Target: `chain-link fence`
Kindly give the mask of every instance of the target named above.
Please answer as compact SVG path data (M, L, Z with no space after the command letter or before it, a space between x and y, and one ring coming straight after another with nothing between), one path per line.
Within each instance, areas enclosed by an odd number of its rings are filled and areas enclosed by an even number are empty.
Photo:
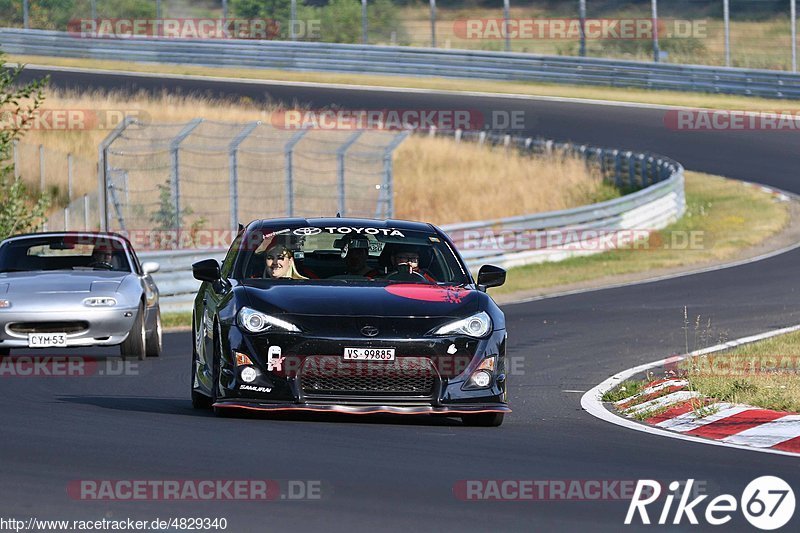
M66 0L58 3L41 0L10 0L0 18L1 26L69 31L77 37L98 34L110 38L121 32L182 39L238 38L394 45L523 52L552 55L602 57L620 59L653 60L672 63L797 70L796 0L758 0L735 2L728 0L581 0L568 2L551 0L510 0L491 2L472 2L453 0L414 2L406 0L277 0L270 2L231 2L216 0L189 3L178 0ZM224 35L220 35L220 21L224 21Z
M92 161L35 144L20 142L14 143L12 156L15 176L23 180L31 189L46 193L51 201L51 208L46 225L47 230L96 230L100 228L99 206L97 199L97 163ZM75 191L92 191L82 195Z
M392 192L392 152L407 135L405 131L292 129L283 129L259 122L227 123L196 119L190 122L174 124L140 123L127 119L101 146L101 178L105 183L106 197L105 229L117 231L137 231L146 228L155 231L194 232L199 230L235 228L238 223L260 218L292 216L344 216L389 218L393 215Z

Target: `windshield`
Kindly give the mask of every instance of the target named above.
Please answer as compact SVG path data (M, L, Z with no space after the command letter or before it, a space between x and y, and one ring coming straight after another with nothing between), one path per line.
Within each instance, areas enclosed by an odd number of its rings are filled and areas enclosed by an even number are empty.
M123 243L116 239L93 236L55 235L57 236L35 237L11 240L0 247L0 272L54 271L59 270L102 270L131 272Z
M435 284L465 284L470 282L464 268L447 243L441 240L435 233L366 226L316 227L273 227L253 229L243 238L231 278L244 279L340 280L370 283L404 282Z

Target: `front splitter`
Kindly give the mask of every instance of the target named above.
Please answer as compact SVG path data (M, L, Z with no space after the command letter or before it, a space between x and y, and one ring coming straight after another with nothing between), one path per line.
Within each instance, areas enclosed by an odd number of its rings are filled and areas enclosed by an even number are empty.
M376 414L423 415L434 415L455 416L485 413L512 413L511 409L503 405L483 405L450 407L416 406L372 405L311 404L271 403L232 401L223 401L212 404L216 408L252 410L257 411L293 411L322 412L361 415Z

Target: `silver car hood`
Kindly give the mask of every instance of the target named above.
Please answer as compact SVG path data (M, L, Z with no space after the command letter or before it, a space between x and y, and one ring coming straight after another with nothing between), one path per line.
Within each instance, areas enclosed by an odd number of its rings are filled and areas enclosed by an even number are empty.
M0 274L0 294L4 293L10 295L58 294L69 293L115 292L126 276L134 275L128 272L93 271L62 271L12 272Z

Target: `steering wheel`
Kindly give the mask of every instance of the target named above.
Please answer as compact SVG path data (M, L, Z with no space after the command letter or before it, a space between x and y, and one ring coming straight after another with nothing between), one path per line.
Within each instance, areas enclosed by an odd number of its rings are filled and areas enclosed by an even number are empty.
M103 268L109 270L114 270L115 267L110 263L103 261L96 261L89 263L88 267L95 268Z
M418 272L410 271L406 272L402 271L396 271L386 276L384 279L391 280L395 280L420 281L420 280L426 283L430 283L423 275Z

